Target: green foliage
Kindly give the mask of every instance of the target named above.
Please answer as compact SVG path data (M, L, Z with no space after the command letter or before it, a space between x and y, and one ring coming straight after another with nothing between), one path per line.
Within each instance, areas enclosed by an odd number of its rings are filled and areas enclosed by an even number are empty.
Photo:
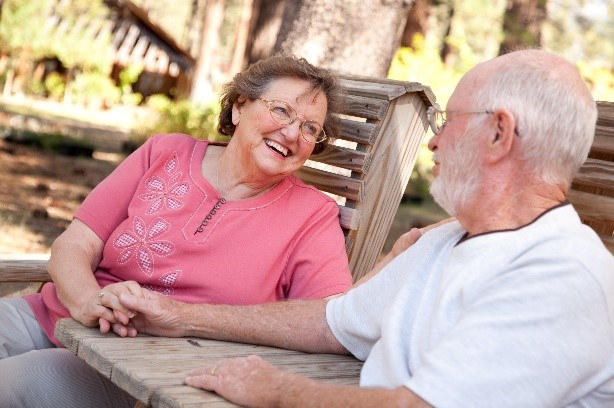
M23 52L32 53L33 57L41 56L42 50L46 41L46 22L50 5L50 0L6 0L2 2L2 10L0 24L0 50L10 55L16 56Z
M437 97L439 103L443 108L452 93L458 81L465 72L453 67L446 67L441 60L437 51L432 48L426 48L424 45L424 39L418 34L413 42L414 49L405 47L401 47L396 54L391 64L388 77L394 79L421 83L430 87Z
M126 88L130 88L138 79L144 68L141 64L130 64L119 73L120 88L124 91Z
M97 101L100 102L104 101L110 103L116 103L120 97L120 91L115 85L111 78L106 75L96 72L86 72L78 75L71 84L70 89L72 100L78 103L87 104Z
M614 101L614 71L611 70L604 67L596 67L584 61L580 61L577 65L578 69L590 88L594 99L598 101Z
M151 120L145 120L146 125L144 125L133 139L134 145L140 145L151 135L161 133L185 133L199 139L210 140L223 140L224 138L217 133L217 118L219 105L217 102L204 105L197 105L187 100L173 101L163 95L152 95L147 99L146 106L152 109L153 113Z
M119 73L119 81L120 83L119 87L121 91L121 100L124 105L138 105L142 100L142 95L138 93L134 93L132 90L132 85L136 82L143 71L144 67L140 64L130 64Z
M84 71L95 71L107 74L111 71L113 58L110 47L111 43L111 36L109 32L95 36L87 34L96 32L95 28L101 28L108 16L109 11L101 0L73 0L56 5L54 10L62 19L68 30L54 30L49 37L49 53L58 57L64 66L70 70L78 68Z
M26 130L22 131L14 131L5 138L8 141L38 148L46 151L50 151L74 157L92 157L95 148L92 144L84 140L66 136L59 133L38 133Z
M62 99L64 95L66 86L63 79L60 74L56 72L52 72L45 78L44 85L50 97L58 101Z
M46 89L44 83L38 79L34 78L31 78L27 81L26 86L26 92L30 94L42 97L44 97Z

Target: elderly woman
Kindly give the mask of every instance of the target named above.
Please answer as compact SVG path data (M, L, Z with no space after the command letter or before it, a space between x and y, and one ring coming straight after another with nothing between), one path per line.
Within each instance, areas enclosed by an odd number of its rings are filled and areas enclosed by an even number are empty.
M292 298L321 298L344 292L351 284L343 238L338 222L338 208L334 201L292 175L315 152L321 151L335 131L331 112L338 103L338 86L332 74L296 57L277 56L258 62L237 76L224 88L218 131L232 137L227 145L200 141L181 134L154 136L130 156L86 198L68 229L54 241L48 268L53 280L38 293L23 299L0 299L0 392L0 406L80 406L95 407L132 406L134 401L60 345L52 333L57 319L70 316L87 326L99 325L102 332L113 330L120 335L135 335L130 320L135 313L122 307L117 299L123 292L142 297L144 290L156 291L185 303L253 304Z

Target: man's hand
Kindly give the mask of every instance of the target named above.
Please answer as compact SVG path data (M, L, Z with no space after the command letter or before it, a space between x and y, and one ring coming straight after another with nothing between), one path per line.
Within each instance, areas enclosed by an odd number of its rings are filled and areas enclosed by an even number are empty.
M180 337L184 335L182 331L183 327L179 321L187 304L173 300L159 293L142 288L142 296L136 296L132 294L121 294L118 300L123 307L136 313L130 320L129 325L117 324L112 325L113 331L120 336L125 337L127 336L132 337L136 336L138 332L161 336L172 337Z
M193 370L185 380L186 385L211 391L240 406L253 407L269 407L276 406L277 395L284 387L284 376L292 375L276 368L259 357L252 355L252 356L222 360L218 364L205 366L201 368Z
M248 407L312 407L316 406L335 407L383 407L398 406L418 408L432 408L428 403L404 386L400 386L394 389L374 388L360 388L356 386L343 386L327 384L312 380L304 376L279 369L264 361L259 356L250 356L223 360L215 365L209 365L193 370L184 381L186 385L211 391L238 405Z

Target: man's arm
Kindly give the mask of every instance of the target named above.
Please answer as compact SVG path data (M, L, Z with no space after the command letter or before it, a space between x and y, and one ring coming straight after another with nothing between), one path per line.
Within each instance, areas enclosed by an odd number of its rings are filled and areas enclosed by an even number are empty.
M336 339L328 326L326 319L326 300L298 301L284 301L258 305L242 306L199 304L191 304L175 301L155 292L143 290L143 298L126 294L120 296L120 301L123 306L138 313L131 321L131 326L114 325L113 330L121 336L135 336L137 332L173 337L189 336L266 345L307 352L322 353L347 354L348 352Z
M253 407L356 407L430 407L430 405L406 387L399 387L394 389L372 388L361 388L354 386L342 386L326 384L312 380L306 377L278 369L256 356L224 360L214 366L206 366L193 371L185 381L187 385L212 391L238 405Z

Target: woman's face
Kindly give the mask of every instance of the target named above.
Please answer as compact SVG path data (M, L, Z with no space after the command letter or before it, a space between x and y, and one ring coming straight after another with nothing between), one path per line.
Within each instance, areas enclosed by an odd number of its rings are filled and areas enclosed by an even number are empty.
M280 125L272 117L266 104L261 100L257 99L253 101L240 99L233 105L232 118L236 128L230 143L239 143L242 163L253 178L270 178L276 182L299 169L310 156L315 145L306 141L301 135L300 125L306 120L316 122L323 126L327 110L327 102L324 93L311 91L309 82L293 78L282 78L272 81L267 89L259 98L269 101L281 101L292 107L299 117L291 125Z

